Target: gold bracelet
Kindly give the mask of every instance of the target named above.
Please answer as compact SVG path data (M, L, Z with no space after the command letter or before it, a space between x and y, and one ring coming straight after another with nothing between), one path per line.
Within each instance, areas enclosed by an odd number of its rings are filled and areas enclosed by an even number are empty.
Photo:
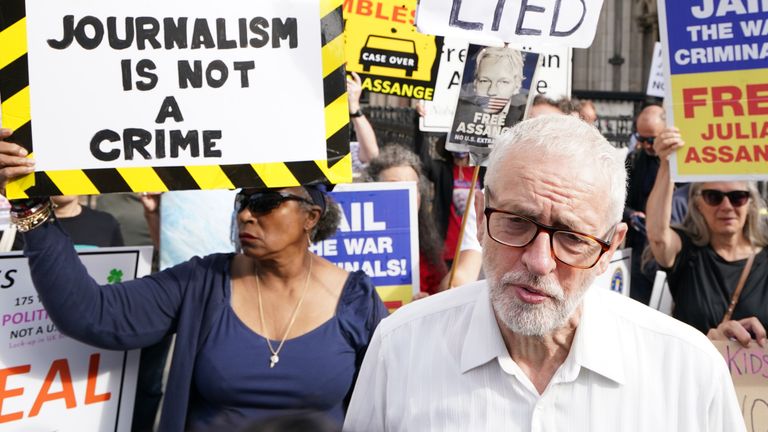
M18 231L24 233L36 228L49 220L52 214L52 208L49 200L46 205L29 216L18 218L12 216L11 221L16 227Z

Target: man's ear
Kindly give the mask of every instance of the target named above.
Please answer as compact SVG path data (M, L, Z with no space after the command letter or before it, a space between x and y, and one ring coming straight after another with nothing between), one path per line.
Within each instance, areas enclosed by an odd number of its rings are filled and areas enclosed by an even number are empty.
M606 271L615 252L621 245L625 237L628 230L627 224L623 222L617 223L617 225L611 240L611 245L609 249L601 258L597 266L599 275Z
M479 189L475 191L474 203L476 214L477 237L480 244L483 245L483 239L485 235L485 230L486 228L484 211L485 207L485 202L484 193Z

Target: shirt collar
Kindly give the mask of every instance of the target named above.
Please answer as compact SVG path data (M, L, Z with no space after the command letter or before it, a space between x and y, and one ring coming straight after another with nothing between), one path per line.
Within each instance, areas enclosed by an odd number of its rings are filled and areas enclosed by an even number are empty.
M573 341L569 358L573 358L573 364L590 370L619 384L625 383L625 361L622 357L621 348L622 337L619 333L618 322L615 316L605 305L601 305L607 295L619 295L614 293L602 292L603 289L593 286L584 294L582 316Z
M502 358L509 355L505 345L490 301L487 283L477 288L480 292L474 305L464 342L461 355L461 372L464 373L474 368L482 365L498 357Z
M611 294L595 292L601 288L591 287L584 296L582 317L574 338L569 355L562 367L566 369L562 371L567 375L573 375L572 380L576 377L581 366L620 384L625 383L625 371L620 346L621 340L615 317L600 304L602 296ZM469 324L461 354L461 372L465 373L473 368L483 365L496 358L502 359L510 357L504 342L490 302L488 287L485 283L480 289Z

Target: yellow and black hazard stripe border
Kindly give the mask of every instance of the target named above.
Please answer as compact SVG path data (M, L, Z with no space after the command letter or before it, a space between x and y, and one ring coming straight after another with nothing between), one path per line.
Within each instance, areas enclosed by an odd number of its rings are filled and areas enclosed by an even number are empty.
M342 0L319 0L321 25L322 59L326 140L326 160L230 165L122 168L92 169L36 172L8 184L6 194L9 199L33 196L183 190L206 189L232 189L240 187L287 187L316 182L335 183L350 182L352 177L349 143L349 123L344 62ZM29 94L25 0L1 0L0 5L0 92L3 126L15 131L7 141L21 145L33 156L32 122Z

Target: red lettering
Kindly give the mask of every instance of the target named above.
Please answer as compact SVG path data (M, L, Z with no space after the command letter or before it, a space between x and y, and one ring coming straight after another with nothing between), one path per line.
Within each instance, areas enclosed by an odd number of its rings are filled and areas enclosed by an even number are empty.
M720 117L724 116L724 107L729 106L733 109L733 114L737 116L743 116L744 112L740 102L742 95L741 89L736 86L720 86L712 88L713 110L713 115L716 117Z
M732 162L734 157L733 153L731 148L727 146L722 146L718 148L718 153L719 155L718 160L721 162Z
M7 378L12 375L15 375L29 373L31 369L31 365L23 365L21 366L13 367L0 370L0 423L4 423L18 420L24 417L22 411L5 414L2 414L2 405L6 398L14 397L23 395L24 391L24 388L20 388L6 389L7 382Z
M687 88L683 89L684 118L691 118L695 117L694 108L698 106L706 106L707 102L706 98L708 91L706 87L700 87L696 88ZM699 98L696 96L704 96L703 98Z
M390 18L386 15L382 15L382 8L383 4L379 3L377 3L376 8L376 12L375 17L381 19L387 20Z
M373 3L369 0L359 0L357 7L356 14L366 16L371 15L372 11L371 7Z
M685 163L695 162L700 163L701 161L698 155L695 147L689 147L685 158Z
M405 13L407 10L407 8L403 6L394 6L393 11L392 19L393 21L401 23L405 23Z
M98 375L100 360L100 354L94 352L89 359L89 364L85 400L86 405L95 403L108 401L111 397L111 393L109 392L101 394L95 394L96 388L96 382Z
M702 149L703 158L703 162L706 163L712 163L716 161L717 160L715 147L711 146L707 146Z
M760 161L761 159L764 161L768 161L768 145L763 146L755 145L754 147L753 145L754 153L754 157L755 161Z
M343 10L348 13L352 13L353 12L354 0L344 0L343 5Z
M768 83L764 83L762 84L751 84L746 87L748 111L750 115L768 115Z
M415 9L413 10L411 10L411 15L410 13L411 18L409 22L410 22L411 25L415 25L415 21L416 11Z
M749 152L745 146L739 146L735 159L735 162L740 162L742 161L751 162L752 160L751 156Z
M64 399L67 409L75 408L76 404L74 389L72 383L71 374L68 363L66 359L58 359L53 362L42 387L29 413L28 417L34 417L38 415L43 404L52 401L59 399ZM61 375L62 390L58 392L49 393L52 384L57 375Z

